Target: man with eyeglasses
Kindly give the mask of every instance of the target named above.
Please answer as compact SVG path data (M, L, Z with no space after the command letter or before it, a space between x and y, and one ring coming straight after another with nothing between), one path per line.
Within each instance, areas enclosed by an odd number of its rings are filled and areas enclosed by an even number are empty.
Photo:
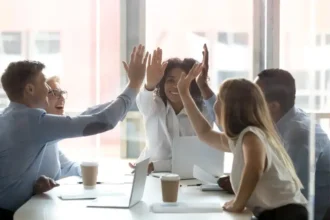
M57 180L65 177L72 176L81 176L81 172L79 164L69 160L59 148L58 146L58 142L57 140L46 144L48 145L43 149L43 157L40 164L38 174L41 178L49 178L53 180ZM48 114L60 115L64 115L64 109L67 96L67 92L61 89L59 77L55 76L47 79L46 83L47 83L50 88L50 92L48 95L48 106L46 110ZM38 182L39 186L43 187L41 180L36 181ZM47 183L46 181L43 182Z
M132 106L144 80L146 65L148 54L145 54L144 46L140 45L138 48L134 48L129 64L124 63L129 80L128 86L116 100L105 104L92 114L82 116L72 117L49 114L44 110L48 107L48 95L52 93L42 72L45 66L41 62L25 61L14 62L10 64L2 75L1 80L2 86L10 100L10 104L0 115L0 220L13 219L13 213L30 198L33 194L45 191L44 188L38 189L39 183L35 184L38 177L38 167L42 158L43 149L51 142L67 138L87 136L93 135L113 129L120 120L124 118L127 112ZM50 188L57 184L44 178Z

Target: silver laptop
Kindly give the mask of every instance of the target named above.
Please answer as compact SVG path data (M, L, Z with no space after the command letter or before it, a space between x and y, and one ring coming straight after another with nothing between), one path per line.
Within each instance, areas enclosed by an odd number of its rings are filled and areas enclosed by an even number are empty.
M175 173L179 175L181 179L193 179L193 168L195 164L214 176L219 177L223 175L224 165L224 152L213 148L202 142L195 136L190 136L188 137L183 137L175 138L173 142L172 155L172 173Z
M149 158L148 158L136 164L135 172L134 173L133 182L131 190L130 195L124 195L116 194L112 196L107 196L99 197L95 200L94 200L86 207L95 208L128 208L132 207L141 201L142 197L143 197L146 180L148 171Z

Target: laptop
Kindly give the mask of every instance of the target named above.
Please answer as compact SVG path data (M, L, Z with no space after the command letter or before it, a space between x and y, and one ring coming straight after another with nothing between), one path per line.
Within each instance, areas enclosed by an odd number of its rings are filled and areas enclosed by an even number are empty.
M137 204L139 202L140 202L143 196L146 181L148 170L149 158L148 158L136 164L135 171L133 179L133 183L131 188L130 195L120 194L116 194L113 196L105 196L99 197L91 202L91 203L87 205L87 207L94 208L130 208Z
M193 179L193 173L194 165L196 165L209 173L215 177L219 177L223 175L224 165L224 152L213 148L204 143L199 140L197 136L189 136L185 137L181 137L173 139L172 158L172 173L175 173L179 175L181 179Z

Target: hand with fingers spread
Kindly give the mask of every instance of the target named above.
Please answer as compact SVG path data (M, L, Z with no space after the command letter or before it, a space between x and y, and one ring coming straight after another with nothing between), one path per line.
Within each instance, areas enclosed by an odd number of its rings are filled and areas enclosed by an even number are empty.
M167 64L166 62L162 62L162 49L158 48L157 49L156 51L155 49L152 55L153 56L149 55L147 69L147 75L145 88L150 91L154 90L157 85L161 80L164 75L165 70L167 66Z
M203 53L202 51L203 56L202 67L203 65L202 73L197 76L196 78L196 82L199 87L200 88L204 88L202 87L207 86L208 75L209 65L209 54L208 49L206 44L204 44L203 49Z
M139 90L144 80L148 55L148 51L145 55L145 47L142 45L137 46L139 47L134 47L134 48L131 54L129 63L127 65L127 63L123 61L123 64L128 76L129 80L129 87L135 89Z
M48 191L54 188L59 186L59 184L57 183L52 179L43 175L39 177L34 186L33 189L34 194L40 194Z
M208 80L209 60L209 54L208 49L206 44L204 44L203 49L203 53L202 51L203 56L202 67L203 65L202 71L203 72L196 77L196 82L201 92L204 99L206 100L210 98L214 94L210 88L208 84Z
M201 63L199 64L195 64L191 69L188 74L186 74L183 72L182 71L181 76L177 86L181 97L183 95L189 94L189 90L191 82L200 74L201 74L203 68L203 64Z

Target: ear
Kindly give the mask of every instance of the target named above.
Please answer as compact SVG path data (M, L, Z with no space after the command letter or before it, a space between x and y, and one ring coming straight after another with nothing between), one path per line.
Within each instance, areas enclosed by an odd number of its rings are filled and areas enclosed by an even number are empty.
M268 106L271 113L276 113L280 112L281 108L280 104L278 103L280 102L274 101L270 102L268 102Z
M34 95L35 91L35 88L33 84L28 83L28 85L27 83L24 89L24 92L30 95Z

